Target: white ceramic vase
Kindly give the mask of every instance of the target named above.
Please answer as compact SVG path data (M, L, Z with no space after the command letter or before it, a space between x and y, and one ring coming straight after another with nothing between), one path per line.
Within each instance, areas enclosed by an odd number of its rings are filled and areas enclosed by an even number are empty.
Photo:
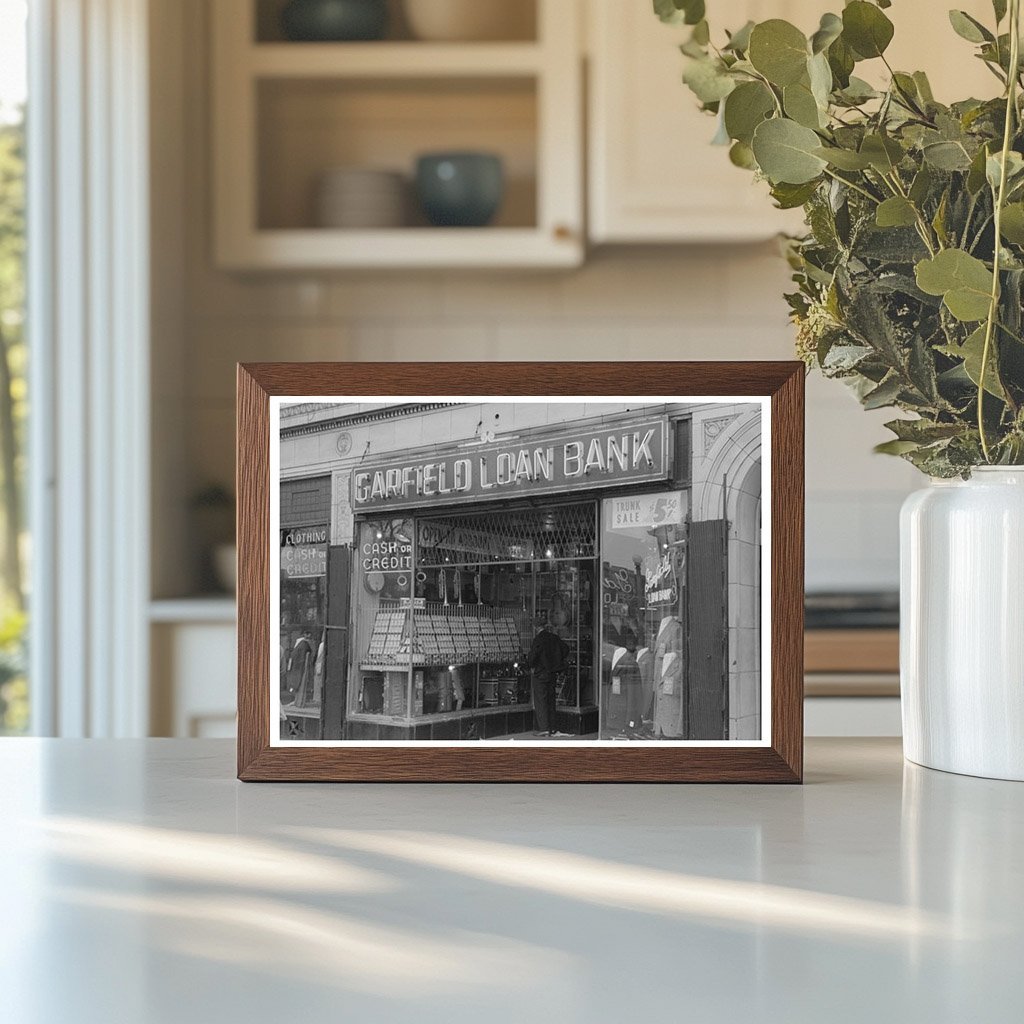
M984 467L975 470L970 480L938 481L908 497L901 514L901 624L900 649L904 750L906 758L923 766L961 774L1024 781L1024 467Z

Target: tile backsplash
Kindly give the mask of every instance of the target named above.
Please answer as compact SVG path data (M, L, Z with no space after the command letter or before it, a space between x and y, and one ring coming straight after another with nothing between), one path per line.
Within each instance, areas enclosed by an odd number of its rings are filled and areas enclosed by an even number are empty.
M188 263L185 332L190 368L185 383L187 461L196 484L230 479L233 471L234 363L239 360L326 359L387 360L477 359L540 360L606 360L792 358L792 333L781 296L787 285L787 268L770 243L760 247L648 248L594 254L586 266L574 272L451 272L363 273L341 276L250 278L215 273L201 258ZM807 579L809 589L895 588L898 578L898 509L905 495L918 484L915 470L897 460L872 454L872 445L885 438L886 413L866 414L840 384L808 378L807 439Z

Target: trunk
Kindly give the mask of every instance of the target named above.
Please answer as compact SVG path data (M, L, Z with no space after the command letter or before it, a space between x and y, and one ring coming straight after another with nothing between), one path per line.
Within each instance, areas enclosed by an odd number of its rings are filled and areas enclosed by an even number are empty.
M18 608L24 610L24 601L19 540L21 527L21 513L20 490L17 474L17 445L15 433L14 402L11 388L12 377L8 356L7 343L0 326L0 473L2 477L3 535L3 572L5 588L14 599Z

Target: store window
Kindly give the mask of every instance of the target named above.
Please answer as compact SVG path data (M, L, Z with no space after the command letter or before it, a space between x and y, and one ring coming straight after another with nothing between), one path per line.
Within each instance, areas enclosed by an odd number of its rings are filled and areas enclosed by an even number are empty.
M360 683L350 691L350 713L374 714L405 718L416 703L411 688L418 682L419 703L422 707L422 670L417 667L418 679L414 679L411 637L411 610L413 595L413 523L411 519L396 518L361 522L357 526L357 549L356 596L353 602L353 651L357 660L353 675Z
M603 502L602 581L601 739L679 739L685 737L686 629L685 593L687 529L689 498L686 490L609 498Z
M453 714L532 703L527 655L538 631L547 627L563 640L568 654L556 682L556 706L571 714L596 705L593 669L595 641L596 509L593 501L570 505L453 516L423 514L412 520L365 521L358 524L359 558L356 577L354 668L359 684L351 691L349 713L407 717Z
M326 617L326 582L330 503L330 477L282 482L280 494L280 698L283 720L282 734L293 739L320 739L325 667Z

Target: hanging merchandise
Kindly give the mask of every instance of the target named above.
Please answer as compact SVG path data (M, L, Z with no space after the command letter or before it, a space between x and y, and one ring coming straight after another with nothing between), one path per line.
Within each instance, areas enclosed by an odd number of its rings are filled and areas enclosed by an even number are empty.
M640 707L641 703L640 675L635 656L626 647L618 647L612 656L609 682L605 684L605 733L621 735L639 732L641 725Z
M644 647L637 654L637 663L640 676L641 702L641 715L644 721L648 723L653 722L654 712L654 683L655 657L653 651L648 647Z
M663 620L659 633L659 639L655 660L656 701L654 725L656 736L675 739L685 738L683 692L682 628L678 619L673 616Z
M443 604L448 607L449 603L447 585L447 574L445 570L441 569L438 574L439 584L439 589L443 597Z
M460 609L463 605L462 580L462 573L457 567L453 573L454 588L457 595L458 603Z
M655 704L654 727L656 735L671 738L684 738L682 668L683 629L680 619L675 616L666 616L661 621L656 642L653 678L655 690Z

